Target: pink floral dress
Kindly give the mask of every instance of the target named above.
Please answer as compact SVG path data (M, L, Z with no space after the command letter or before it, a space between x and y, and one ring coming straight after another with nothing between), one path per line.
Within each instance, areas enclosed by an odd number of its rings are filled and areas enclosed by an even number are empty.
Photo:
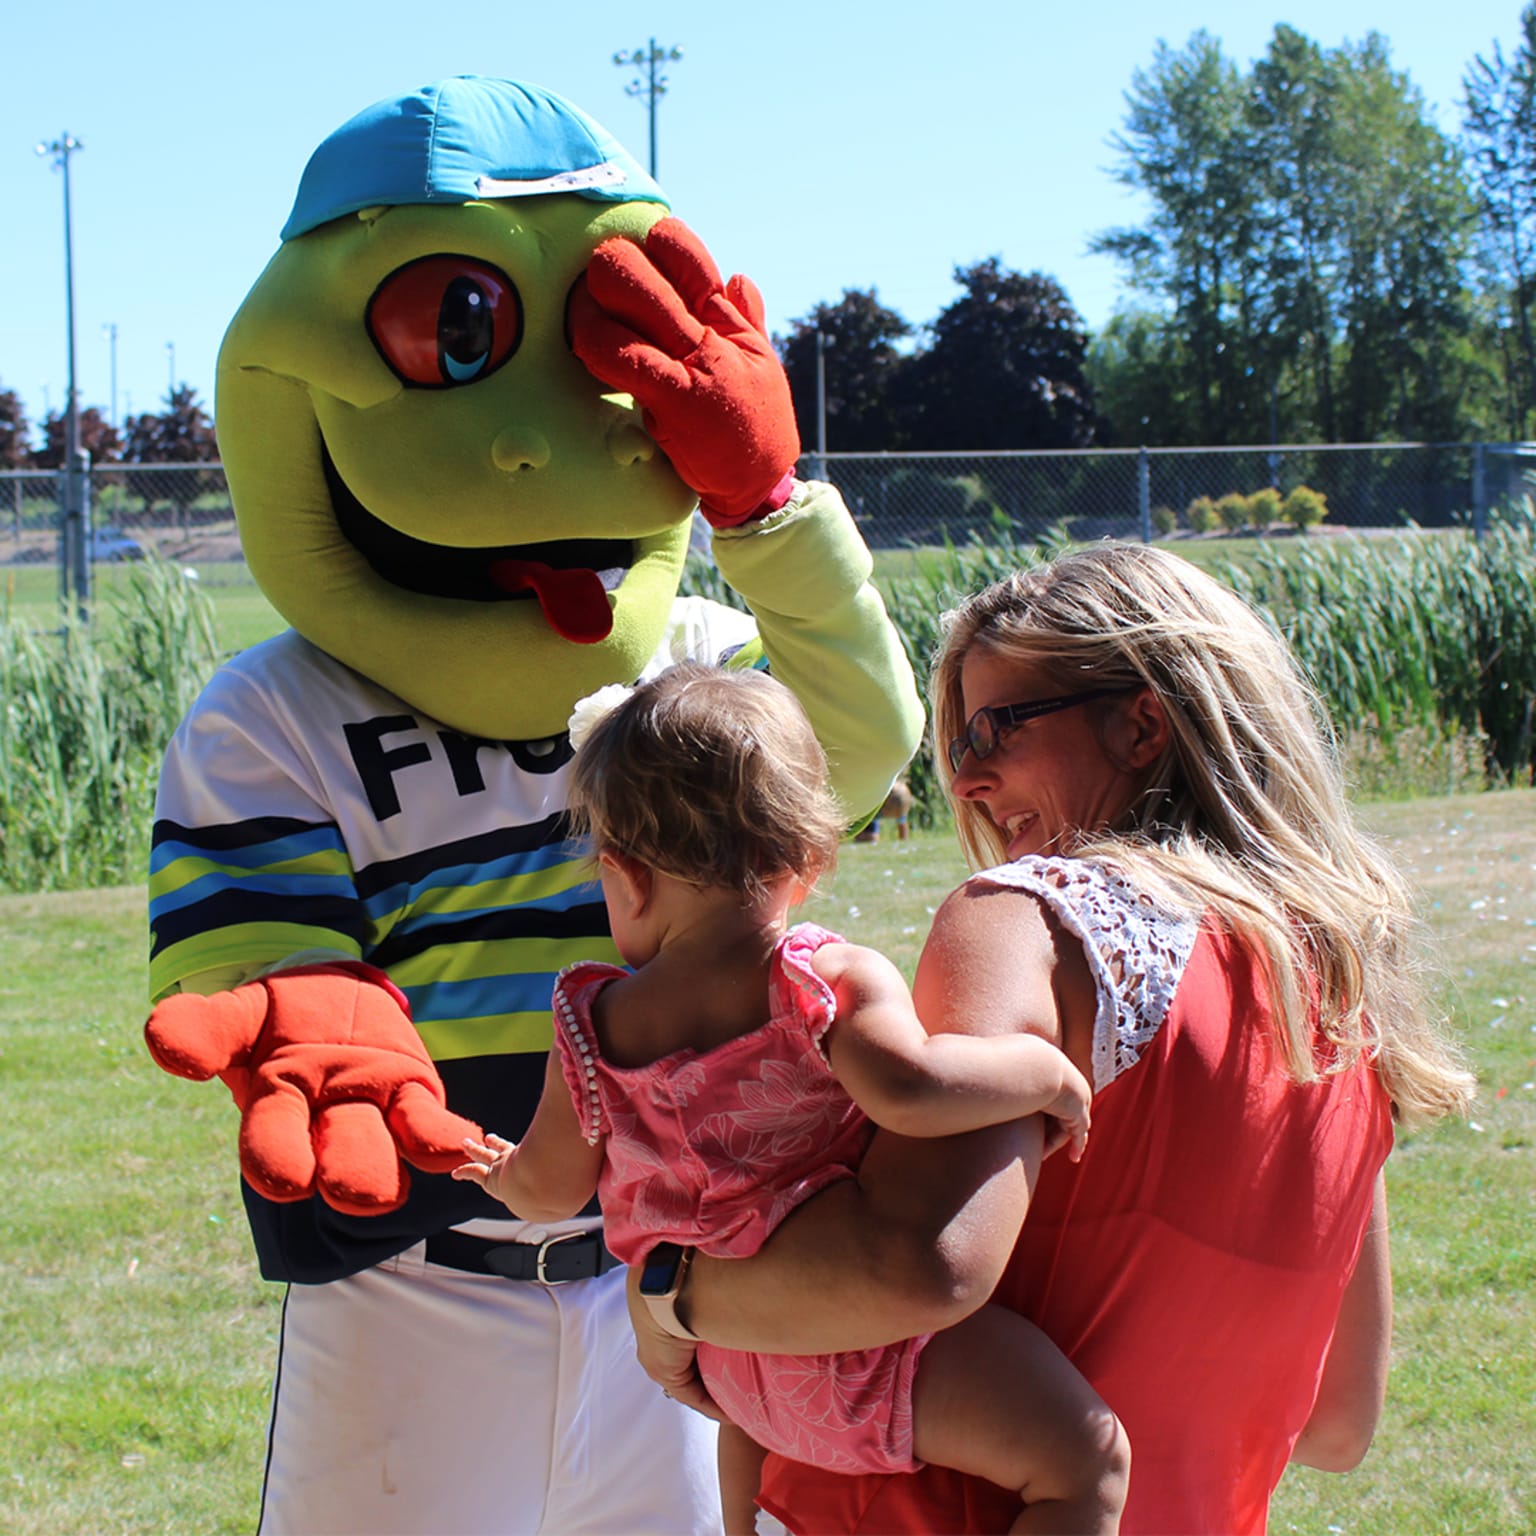
M599 1185L607 1244L626 1264L640 1261L658 1241L692 1245L713 1256L735 1258L753 1255L786 1214L822 1188L855 1172L873 1128L832 1074L821 1042L836 1013L833 993L810 966L815 950L839 937L810 923L791 928L775 950L770 977L770 1019L761 1027L702 1054L686 1048L640 1068L620 1068L603 1059L590 1018L599 990L627 973L616 966L586 961L563 970L554 988L555 1044L588 1143L604 1142L605 1159ZM911 1386L925 1336L881 1349L819 1356L759 1355L700 1345L697 1364L719 1407L758 1442L786 1456L844 1472L912 1470Z

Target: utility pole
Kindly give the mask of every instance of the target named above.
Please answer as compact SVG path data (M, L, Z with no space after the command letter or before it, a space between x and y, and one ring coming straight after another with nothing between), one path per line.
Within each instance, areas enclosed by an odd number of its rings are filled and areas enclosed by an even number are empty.
M70 156L85 146L66 131L51 143L35 145L37 155L52 157L52 163L63 172L68 379L65 418L65 451L62 469L62 500L61 599L66 605L73 597L82 620L87 619L91 572L88 547L88 457L80 446L75 334Z
M174 408L177 381L176 378L175 345L173 341L167 341L166 346L169 363L169 386L167 400L167 407L168 411Z
M679 47L659 48L653 37L645 50L617 51L612 59L616 66L646 68L646 77L633 79L626 87L626 93L634 97L643 97L647 100L649 123L649 172L654 180L657 175L657 103L667 90L667 77L658 73L658 65L679 60L684 56Z
M817 426L817 462L816 479L827 481L826 392L826 377L825 356L827 341L826 336L818 324L816 332L816 404Z

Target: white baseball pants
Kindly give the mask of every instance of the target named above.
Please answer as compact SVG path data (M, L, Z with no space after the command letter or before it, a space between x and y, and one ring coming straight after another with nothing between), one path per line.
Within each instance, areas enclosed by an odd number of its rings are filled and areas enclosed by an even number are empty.
M625 1303L625 1270L560 1286L463 1273L426 1263L419 1246L373 1269L328 1285L291 1287L285 1305L260 1528L261 1536L592 1536L719 1536L720 1518L712 1422L669 1401L638 1368Z

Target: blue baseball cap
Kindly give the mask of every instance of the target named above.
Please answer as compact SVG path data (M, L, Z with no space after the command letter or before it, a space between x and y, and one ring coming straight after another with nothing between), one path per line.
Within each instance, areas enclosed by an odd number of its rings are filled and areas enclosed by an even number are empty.
M280 239L289 241L331 220L367 207L415 204L461 204L475 199L571 193L602 202L652 201L668 206L659 186L603 127L564 99L537 86L515 81L468 75L452 77L368 107L330 135L311 156Z

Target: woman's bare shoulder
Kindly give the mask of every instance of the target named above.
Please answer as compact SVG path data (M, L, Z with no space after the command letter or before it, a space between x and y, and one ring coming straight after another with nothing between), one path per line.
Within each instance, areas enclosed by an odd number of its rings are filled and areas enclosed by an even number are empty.
M929 1028L983 1034L1029 1031L1059 1041L1063 1024L1057 991L1064 969L1083 964L1082 948L1059 924L1045 902L1032 891L971 881L955 890L940 904L913 983L919 1011Z

